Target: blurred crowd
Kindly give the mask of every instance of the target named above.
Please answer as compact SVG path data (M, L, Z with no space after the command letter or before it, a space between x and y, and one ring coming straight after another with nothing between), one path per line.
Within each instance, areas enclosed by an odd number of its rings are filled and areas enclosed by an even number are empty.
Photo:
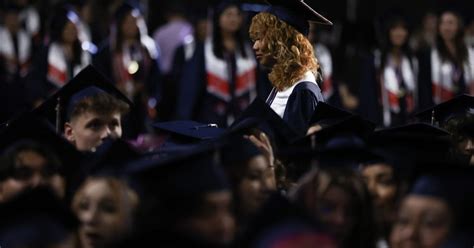
M334 26L311 25L309 37L320 69L318 83L325 101L318 103L308 130L292 130L264 101L272 89L267 70L257 62L248 30L259 1L158 1L86 0L52 1L2 0L0 17L0 168L0 247L227 247L285 248L290 247L469 247L474 245L474 166L474 26L471 3L441 4L423 12L418 23L403 8L390 6L367 22L362 10L369 2L344 1L345 13L334 17ZM320 12L332 12L324 3ZM318 4L306 1L319 11Z

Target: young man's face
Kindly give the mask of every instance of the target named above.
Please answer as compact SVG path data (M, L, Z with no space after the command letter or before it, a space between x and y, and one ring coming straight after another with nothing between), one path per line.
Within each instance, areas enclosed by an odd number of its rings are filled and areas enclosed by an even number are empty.
M66 139L76 146L79 151L93 151L97 146L101 145L104 140L108 138L116 139L122 137L121 117L120 113L113 113L102 115L89 111L75 117L69 122L65 123L65 135Z

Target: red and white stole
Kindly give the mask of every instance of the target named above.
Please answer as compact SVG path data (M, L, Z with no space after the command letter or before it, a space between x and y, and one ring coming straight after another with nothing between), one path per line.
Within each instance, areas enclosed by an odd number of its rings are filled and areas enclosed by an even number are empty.
M449 100L454 97L458 93L467 93L473 96L474 92L474 52L472 48L468 48L468 61L465 62L463 66L464 82L465 82L466 92L457 92L457 87L454 83L454 78L456 75L455 67L452 62L442 60L439 53L436 49L432 49L431 54L431 70L432 84L433 100L435 104L438 104L445 101Z
M383 111L383 121L385 126L390 126L391 122L391 113L400 114L400 98L405 96L407 110L410 114L414 109L416 100L417 82L417 61L411 61L405 56L403 56L400 66L402 78L406 89L402 89L401 84L402 83L399 77L397 77L396 68L391 57L388 57L388 62L382 70L381 81L381 96Z
M15 55L15 51L12 34L5 28L1 27L0 30L0 55L6 63L6 70L10 73L15 73L17 65L18 63L20 67L20 76L25 76L28 72L29 66L31 62L31 38L28 33L20 29L17 34L18 50L19 55Z
M205 66L207 74L207 92L226 102L231 102L230 81L230 76L229 67L226 61L216 57L213 52L213 47L211 39L207 39L204 46L205 58ZM236 74L235 97L239 97L245 94L250 93L249 103L256 97L256 68L257 64L253 56L253 52L248 44L245 44L247 58L242 57L240 53L236 53Z
M321 86L321 90L324 98L326 100L330 98L333 95L334 91L333 83L332 78L333 69L332 62L332 58L329 50L323 45L318 43L314 45L314 51L322 71L323 77L323 82Z
M48 59L47 79L59 88L61 87L71 79L68 78L66 57L65 56L63 49L61 45L55 42L50 44L48 52L48 56L47 61ZM78 74L81 70L91 63L91 57L89 53L85 51L81 51L81 65L74 65L73 72L74 76Z

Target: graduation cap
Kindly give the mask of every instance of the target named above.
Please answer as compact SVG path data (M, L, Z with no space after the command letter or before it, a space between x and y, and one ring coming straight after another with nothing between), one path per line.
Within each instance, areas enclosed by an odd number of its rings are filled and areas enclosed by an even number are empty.
M397 127L383 129L375 131L369 138L369 145L372 151L380 156L388 164L394 166L398 169L410 174L417 165L430 162L436 162L450 160L449 155L451 144L449 133L443 129L424 123L414 123Z
M214 139L219 137L224 133L224 129L220 128L215 124L206 124L193 121L187 121L182 120L178 121L161 122L153 124L153 126L158 133L159 134L163 134L168 136L165 141L162 147L166 147L198 143L202 141Z
M166 157L162 159L152 159L146 158L129 163L126 170L133 178L142 183L145 188L154 191L156 190L165 195L171 194L177 197L203 193L210 191L217 191L228 188L228 183L221 169L221 160L218 151L223 144L216 142L207 142L194 147L186 152L177 155L172 157Z
M75 147L62 137L55 133L54 129L43 119L27 113L21 116L17 119L8 123L5 129L0 132L0 151L4 152L12 145L21 140L31 140L45 147L55 154L61 161L60 173L67 177L76 170L77 170L80 162L83 158L83 154L77 151Z
M439 104L435 106L419 112L414 115L421 121L428 122L434 125L434 124L438 123L438 125L443 126L450 120L453 118L465 117L469 114L472 114L474 107L474 97L469 95L463 94L445 102Z
M448 162L440 162L436 163L427 163L417 166L415 173L417 177L408 194L409 195L425 196L438 198L446 202L450 207L452 212L455 217L454 223L455 229L462 229L468 227L472 230L473 226L474 216L472 212L474 205L474 200L470 197L466 197L474 194L474 168Z
M222 162L223 166L229 166L242 165L252 158L263 154L262 151L249 140L245 138L239 137L241 138L237 137L228 144L228 145L223 147L221 156L222 158Z
M47 118L50 123L55 123L57 131L61 133L64 121L66 121L74 108L74 104L85 98L90 97L94 95L101 94L105 92L115 97L130 106L134 104L124 95L101 73L91 65L89 65L73 78L65 85L49 98L41 105L32 112L46 118Z
M62 202L52 191L47 188L38 187L24 192L7 202L0 205L0 238L2 246L11 247L47 247L63 242L70 237L79 225L78 221L67 205Z
M274 150L278 150L278 148L291 143L299 137L297 133L277 114L273 111L269 105L265 103L262 99L256 98L231 125L228 129L229 129L231 133L241 133L244 131L249 131L249 128L255 127L268 134L276 146Z
M290 25L304 35L308 35L309 31L309 22L327 25L332 25L332 22L317 12L310 6L302 0L266 0L268 5L257 8L258 12L266 12L272 14L276 16Z
M310 121L311 125L319 124L323 127L332 125L344 119L353 115L353 114L349 112L339 108L333 106L327 103L323 102L319 102L315 109Z

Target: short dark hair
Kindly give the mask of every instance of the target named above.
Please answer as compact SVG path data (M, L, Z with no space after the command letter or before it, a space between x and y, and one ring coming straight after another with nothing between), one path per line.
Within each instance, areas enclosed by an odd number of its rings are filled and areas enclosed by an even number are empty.
M92 112L97 114L104 115L118 112L122 115L126 114L129 110L129 106L124 102L109 94L104 92L91 96L85 98L76 103L68 117L68 122L74 118L87 112Z

